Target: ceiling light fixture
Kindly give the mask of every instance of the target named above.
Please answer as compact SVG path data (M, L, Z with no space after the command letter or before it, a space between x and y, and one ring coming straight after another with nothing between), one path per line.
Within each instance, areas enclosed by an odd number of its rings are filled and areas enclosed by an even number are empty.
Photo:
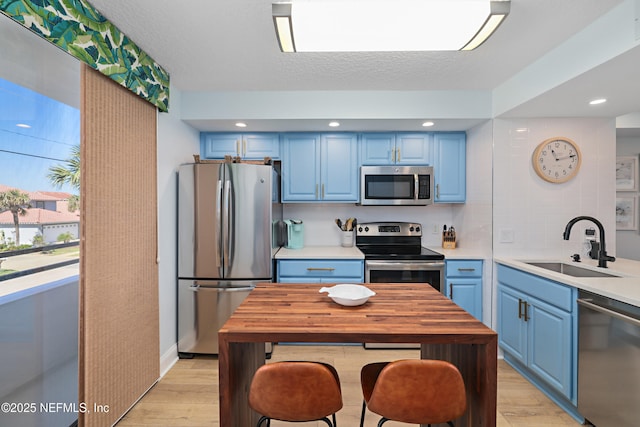
M236 122L235 125L236 127L245 128L247 127L247 124L243 122Z
M434 122L430 121L426 121L422 123L422 126L425 127L429 127L434 126Z
M589 102L590 105L596 105L601 104L607 102L607 99L603 98L599 98L601 99L595 99Z
M329 126L332 127L339 127L340 125L340 123L336 121L331 121L330 123L329 121Z
M284 52L422 51L459 50L472 50L481 45L503 21L510 11L510 0L493 1L489 0L317 0L292 0L286 3L272 3L272 14L280 49Z

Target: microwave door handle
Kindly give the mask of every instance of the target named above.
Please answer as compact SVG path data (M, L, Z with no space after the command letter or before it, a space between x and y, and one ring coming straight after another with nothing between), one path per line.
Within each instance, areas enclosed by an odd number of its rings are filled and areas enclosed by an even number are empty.
M418 200L419 194L419 176L418 174L414 174L414 200Z

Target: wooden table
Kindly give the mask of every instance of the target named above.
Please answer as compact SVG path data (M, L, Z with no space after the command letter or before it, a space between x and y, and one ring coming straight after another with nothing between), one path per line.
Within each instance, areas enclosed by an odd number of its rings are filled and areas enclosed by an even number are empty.
M448 360L458 367L464 378L467 391L468 408L464 416L456 422L456 426L480 427L496 425L497 363L497 334L427 284L365 284L376 293L365 305L354 307L339 306L319 291L321 284L288 284L271 283L258 285L219 331L219 361L220 427L247 427L256 425L258 415L248 407L247 398L248 389L255 370L265 362L264 342L408 343L421 343L421 358L428 358Z

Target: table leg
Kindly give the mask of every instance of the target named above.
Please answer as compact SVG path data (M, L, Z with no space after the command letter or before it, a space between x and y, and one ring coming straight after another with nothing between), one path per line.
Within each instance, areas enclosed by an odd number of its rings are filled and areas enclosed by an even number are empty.
M243 343L229 342L220 335L219 346L219 354L218 358L219 370L220 427L256 426L259 416L248 406L248 392L251 381L256 370L265 363L265 343Z
M447 360L459 368L464 380L467 393L467 412L456 421L456 426L479 427L496 427L497 397L497 336L485 344L421 344L421 359L432 359Z

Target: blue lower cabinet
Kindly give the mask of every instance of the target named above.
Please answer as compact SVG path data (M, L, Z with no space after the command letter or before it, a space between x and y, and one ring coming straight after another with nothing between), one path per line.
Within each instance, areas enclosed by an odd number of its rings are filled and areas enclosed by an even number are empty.
M577 289L554 281L503 265L497 265L498 281L497 308L498 342L506 361L578 421L582 423L583 419L577 410Z
M459 306L482 322L482 284L483 260L446 260L445 287L445 295L450 298Z
M360 283L364 282L364 260L328 260L306 259L298 259L292 260L277 260L277 276L276 281L282 283Z

